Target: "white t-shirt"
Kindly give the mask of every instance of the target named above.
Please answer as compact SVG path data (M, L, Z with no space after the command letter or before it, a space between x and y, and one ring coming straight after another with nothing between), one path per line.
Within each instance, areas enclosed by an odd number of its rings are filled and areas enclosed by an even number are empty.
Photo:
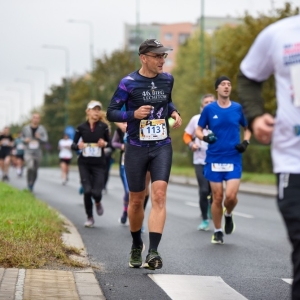
M72 152L71 148L70 148L73 142L73 140L71 139L62 139L58 141L58 146L60 150L59 154L59 158L64 159L71 159L72 157Z
M265 81L271 74L275 74L276 86L277 108L274 130L272 140L272 151L273 169L274 173L292 173L300 174L300 75L300 15L283 19L272 24L265 28L257 37L241 64L241 70L247 78L260 82Z
M208 143L202 141L195 136L195 132L197 127L198 127L198 123L200 116L200 114L193 116L188 124L185 129L185 132L192 136L194 138L194 142L199 146L198 150L193 152L193 164L200 164L205 165L206 153L206 151L208 147ZM210 131L205 129L203 131L204 135L207 135Z

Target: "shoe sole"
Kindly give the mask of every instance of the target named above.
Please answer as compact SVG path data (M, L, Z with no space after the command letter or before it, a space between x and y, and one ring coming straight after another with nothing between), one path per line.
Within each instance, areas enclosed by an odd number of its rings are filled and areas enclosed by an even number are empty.
M209 231L209 227L205 227L207 228L198 228L198 231Z
M144 263L143 267L151 270L161 269L163 265L163 262L160 256L156 256L154 257L149 261Z
M233 217L233 212L232 215L233 228L231 232L227 232L225 228L226 222L226 220L224 226L223 225L223 229L225 233L226 234L228 235L233 233L234 232L236 227L235 224ZM226 208L224 207L223 212L224 218L225 220L225 214Z
M211 242L213 244L224 244L224 240L223 242L221 241L215 241L213 238L213 236Z
M127 221L124 223L121 221L121 218L119 218L118 221L120 224L120 225L124 226L128 226Z
M93 228L94 227L94 223L93 225L84 225L84 227L89 228Z
M143 263L142 265L142 261L141 264L138 264L134 265L130 263L130 260L129 262L129 267L134 268L138 268L142 267ZM141 253L142 254L144 252L145 248L145 244L143 242L143 247Z

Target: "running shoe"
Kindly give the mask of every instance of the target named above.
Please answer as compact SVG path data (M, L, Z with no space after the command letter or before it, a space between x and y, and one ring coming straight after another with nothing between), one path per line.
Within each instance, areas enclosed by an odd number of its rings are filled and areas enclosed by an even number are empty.
M9 177L7 175L3 175L2 180L3 181L9 181Z
M94 227L94 219L92 216L91 218L87 218L89 219L84 223L84 226L90 228Z
M100 201L99 203L95 203L96 209L96 211L99 216L103 215L104 210L102 205Z
M132 248L130 253L130 257L129 266L132 268L140 268L142 265L142 253L145 249L145 245L144 244L138 248Z
M31 192L33 192L33 184L29 184L28 186L28 190Z
M160 255L157 251L153 250L149 250L149 252L147 256L144 264L143 267L151 270L160 269L161 269L163 265L163 261Z
M79 194L82 195L84 193L83 186L80 186L79 190Z
M198 230L201 231L208 231L209 229L209 220L203 220L198 227Z
M216 244L221 244L225 243L223 241L223 233L222 231L219 231L215 232L212 236L211 243Z
M227 216L225 215L226 209L225 207L224 210L224 217L225 219L224 230L226 234L232 234L234 232L235 228L235 224L233 220L233 213L231 213L231 216Z
M123 225L125 225L127 221L127 213L125 210L122 215L119 219L119 223Z

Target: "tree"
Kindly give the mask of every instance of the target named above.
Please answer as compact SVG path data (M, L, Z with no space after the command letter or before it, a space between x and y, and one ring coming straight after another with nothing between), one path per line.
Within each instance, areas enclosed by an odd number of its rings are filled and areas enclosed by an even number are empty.
M183 130L192 116L198 113L200 104L199 100L202 95L206 93L215 93L214 88L214 82L218 76L225 75L231 78L233 87L231 95L231 99L238 101L236 86L237 75L239 71L239 66L259 32L267 26L279 19L300 13L298 8L292 9L291 4L286 3L283 9L278 9L275 16L270 16L261 14L256 18L246 14L242 20L241 24L236 26L225 25L216 30L212 36L205 35L205 74L204 78L200 78L200 31L196 32L187 42L179 48L176 59L176 66L172 73L175 79L173 94L173 100L180 111L183 119ZM273 115L276 109L275 88L274 78L272 77L264 84L263 91L263 96L265 100L265 109ZM186 148L182 141L182 130L172 132L174 151L185 151Z

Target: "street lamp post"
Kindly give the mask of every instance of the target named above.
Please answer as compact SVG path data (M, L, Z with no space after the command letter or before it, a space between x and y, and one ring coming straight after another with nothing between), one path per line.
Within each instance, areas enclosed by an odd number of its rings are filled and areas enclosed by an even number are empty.
M32 80L24 79L22 79L18 78L14 80L17 82L28 84L30 85L31 95L31 105L33 109L35 107L34 96L34 84Z
M65 92L65 119L64 121L66 127L68 124L68 119L69 115L68 114L69 96L69 57L69 55L70 57L68 48L62 46L52 45L43 45L43 48L50 49L52 49L64 51L65 55L65 71L66 75Z
M5 123L6 125L4 126L9 126L10 122L11 124L12 122L10 119L10 113L12 112L8 113L6 112L10 109L11 111L11 107L7 105L11 104L10 103L2 102L0 100L0 105L3 106L1 105L5 105L5 108L3 110L1 109L2 112L4 112L5 118Z
M205 43L204 35L205 25L204 12L205 0L201 0L201 9L200 26L200 78L203 78L204 76L204 55L205 47L204 43Z
M48 73L47 69L43 67L31 66L27 66L26 69L29 70L33 70L43 72L44 76L44 80L45 84L44 88L45 92L46 93L48 85Z
M20 120L24 111L23 110L23 94L21 89L12 87L9 87L5 89L8 91L14 92L19 94L20 108L19 106L20 112Z
M81 24L88 25L89 29L90 51L90 62L91 74L93 74L94 68L94 46L93 39L94 41L93 34L93 23L89 21L85 20L79 20L71 19L67 21L70 23L76 23ZM91 86L91 94L94 99L95 96L95 89L93 83Z
M136 31L135 38L136 50L137 54L139 50L139 42L140 28L139 13L140 15L139 8L139 0L136 0ZM139 65L139 57L138 55L135 61L136 63L136 69L138 69Z

